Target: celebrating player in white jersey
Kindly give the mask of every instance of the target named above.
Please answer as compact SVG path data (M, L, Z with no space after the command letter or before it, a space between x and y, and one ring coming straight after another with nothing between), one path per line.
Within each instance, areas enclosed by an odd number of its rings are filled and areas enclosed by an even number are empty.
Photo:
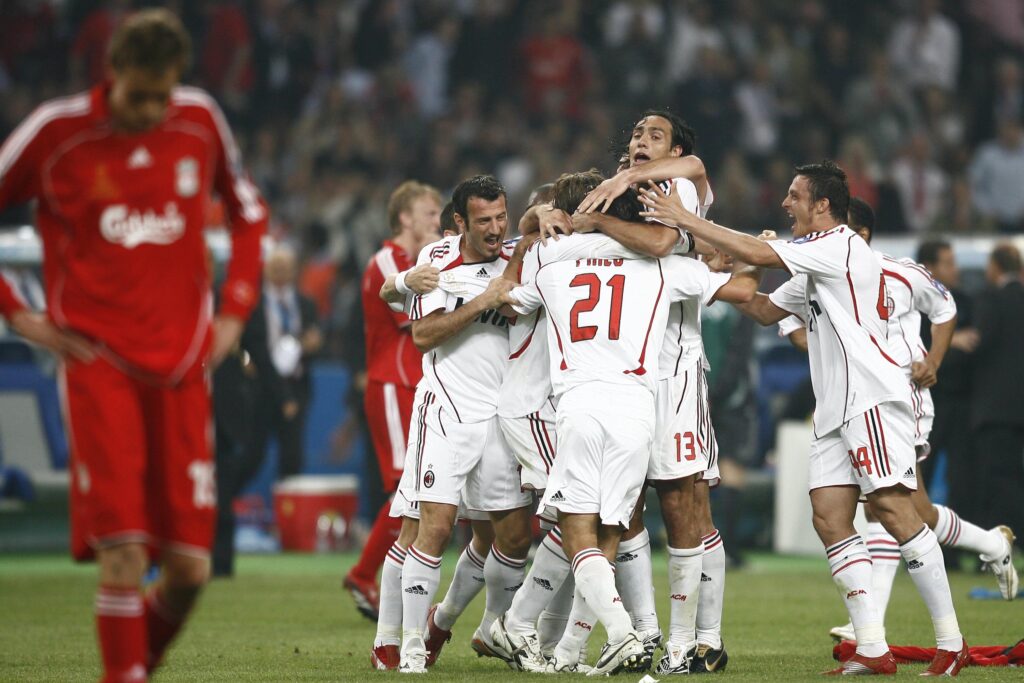
M495 310L509 283L500 277L510 254L502 250L507 218L504 188L491 176L478 176L460 183L453 193L454 214L464 234L437 242L422 251L420 261L431 263L441 271L441 285L431 293L414 297L411 307L413 341L424 353L424 374L428 390L414 410L420 416L418 450L406 469L416 473L411 487L404 477L396 497L419 506L421 524L402 569L403 631L400 672L425 672L428 654L424 638L431 602L440 581L440 556L448 542L460 506L490 515L496 538L484 566L488 604L483 622L474 637L474 647L487 648L490 619L506 610L524 574L529 542L529 495L521 490L515 461L507 449L496 421L496 400L504 374L508 350L507 319Z
M849 194L845 174L832 162L799 167L782 206L794 217L794 241L764 241L711 223L690 212L655 187L645 193L649 216L679 225L746 264L787 269L792 275L806 275L802 288L792 279L769 296L759 295L741 310L765 325L776 323L792 313L803 317L807 324L812 382L817 403L810 460L810 493L815 528L825 545L834 580L848 609L857 637L857 654L834 673L893 673L897 667L884 639L884 629L871 579L870 554L852 525L859 494L866 495L887 531L896 538L911 575L930 612L937 639L937 653L928 671L931 675L956 675L968 659L967 646L959 631L938 539L918 515L910 496L916 485L913 417L906 379L887 349L887 290L879 263L863 239L846 225Z
M902 368L911 387L915 426L915 445L919 462L928 457L930 450L928 441L934 413L930 390L949 345L956 325L956 305L948 291L922 266L909 259L896 260L876 250L876 254L886 280L889 314L889 348L892 356ZM1012 561L1012 531L1006 526L985 530L960 518L952 509L931 503L919 468L917 490L911 495L917 511L944 545L976 552L994 572L1004 599L1013 600L1019 582ZM883 622L900 556L897 543L872 513L869 506L866 511L868 519L866 544L872 560L872 585L876 592L879 611ZM868 204L859 198L850 198L849 225L870 245L874 226L874 212ZM929 351L924 348L920 335L922 313L928 317L932 325L932 342ZM852 623L831 629L831 635L839 640L855 640Z
M574 235L533 247L524 260L523 280L526 284L511 293L517 313L527 313L543 305L549 317L548 337L553 390L558 399L557 420L561 454L552 471L543 503L558 510L566 556L573 557L572 568L579 593L606 628L610 638L595 666L595 674L637 668L646 651L620 601L609 561L614 556L621 529L627 526L644 480L654 434L654 399L658 378L658 359L671 302L694 297L707 304L717 297L735 301L749 300L756 288L757 280L713 274L699 261L675 257L660 260L644 259L607 237ZM579 179L597 174L574 174L561 177L556 187L579 185Z

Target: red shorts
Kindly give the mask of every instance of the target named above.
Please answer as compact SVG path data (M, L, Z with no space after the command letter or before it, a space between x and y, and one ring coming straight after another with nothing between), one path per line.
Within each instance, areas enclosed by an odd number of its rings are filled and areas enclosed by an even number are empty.
M213 541L216 501L209 385L201 372L173 388L157 387L130 376L100 358L91 363L69 362L64 369L63 388L71 454L71 541L73 557L80 560L90 559L98 548L129 542L146 543L153 554L165 550L207 557Z
M397 489L404 467L408 433L415 393L415 388L410 388L392 383L383 383L369 380L364 396L364 408L374 447L379 464L385 491L391 493Z

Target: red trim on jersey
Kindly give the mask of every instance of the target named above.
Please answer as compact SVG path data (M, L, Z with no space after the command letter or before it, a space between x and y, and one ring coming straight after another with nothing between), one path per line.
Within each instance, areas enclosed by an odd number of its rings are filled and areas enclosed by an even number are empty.
M894 365L900 367L898 363L891 358L882 348L877 341L874 336L869 333L869 337L884 358Z
M647 371L644 367L646 351L657 310L664 287L664 278L661 264L659 259L658 263L660 282L659 288L655 302L652 311L640 356L638 360L639 366L635 369L631 371L624 371L624 374L635 374L639 376L645 375Z
M458 257L448 265L441 269L441 273L450 270L463 264L463 257L461 253Z
M684 384L677 407L674 413L678 414L681 408L682 403L685 398L688 385L689 374L688 370L684 372Z
M846 275L851 295L856 320L859 325L860 323L859 313L854 286L852 280L852 275L849 264L850 258L852 251L852 234L848 241L848 253L846 263Z
M521 347L509 356L509 360L514 360L520 357L526 350L529 346L532 340L540 318L540 313L538 312L535 318L534 323L529 335L523 343Z
M910 282L899 274L893 271L887 270L883 268L882 272L886 276L897 279L898 280L907 286L911 293L913 293L913 288Z
M560 365L560 370L564 371L568 369L565 357L563 346L557 326L552 319L551 325L555 332L557 345L562 359ZM546 300L539 286L539 281L538 283L535 278L535 284L544 304L545 308L547 308Z
M685 316L685 309L682 301L678 302L680 309L680 318L677 338L676 342L679 347L679 352L677 356L674 368L673 376L677 376L679 371L679 364L683 355L683 350L681 342L682 333ZM678 413L678 407L676 412Z
M456 406L455 406L454 402L440 378L436 370L436 351L431 351L431 366L437 380L449 401L456 415L457 420L461 423L462 421Z

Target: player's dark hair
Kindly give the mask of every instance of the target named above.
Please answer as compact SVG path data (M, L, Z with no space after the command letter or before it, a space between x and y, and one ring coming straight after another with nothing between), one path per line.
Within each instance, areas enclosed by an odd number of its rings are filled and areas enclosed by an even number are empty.
M572 215L587 195L591 191L603 182L605 178L595 169L584 172L562 174L555 184L552 201L553 207ZM644 209L635 190L629 188L625 193L614 200L606 213L622 220L627 221L637 222L642 220L639 214Z
M165 74L171 67L184 74L189 65L191 53L191 40L180 19L168 10L160 8L141 10L130 16L120 25L111 38L108 54L109 63L116 72L128 68L138 68L154 74Z
M658 109L647 109L641 115L641 119L651 116L656 116L664 118L671 124L672 130L672 146L680 146L682 149L682 156L694 154L696 136L694 130L678 115L668 110ZM632 128L628 133L632 134Z
M478 175L461 181L453 191L452 197L453 213L462 216L467 223L469 219L467 207L469 199L476 197L490 202L506 196L506 191L502 184L494 177L489 175Z
M829 200L830 206L830 215L838 221L843 222L847 221L850 201L849 189L845 172L833 161L827 159L819 164L809 164L795 167L796 174L807 178L812 201L816 202L825 199Z
M849 201L848 216L848 224L854 231L865 229L869 232L868 243L873 236L875 227L875 213L871 206L865 201L858 197L851 197Z
M553 200L555 183L545 183L535 188L531 193L528 199L528 206L533 206L538 204L549 203Z
M953 249L951 243L945 240L929 240L924 242L919 246L916 259L920 263L930 267L938 262L940 253L944 250L949 249Z
M442 231L447 231L456 233L456 234L460 232L457 224L454 219L454 212L453 203L449 200L445 205L440 214L440 227Z
M1013 244L1004 242L997 245L993 250L989 258L1003 274L1018 274L1021 270L1021 254Z

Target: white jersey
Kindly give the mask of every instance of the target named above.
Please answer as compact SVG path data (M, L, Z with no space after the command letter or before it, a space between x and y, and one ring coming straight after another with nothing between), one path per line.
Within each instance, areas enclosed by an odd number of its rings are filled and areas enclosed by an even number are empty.
M871 408L886 401L910 402L909 387L898 363L891 357L887 342L887 320L889 316L885 283L878 260L865 241L847 226L841 225L827 231L812 233L792 241L768 241L793 276L804 274L805 278L794 277L770 295L771 301L780 308L802 317L807 326L808 349L812 381L816 402L814 425L816 437L823 436Z
M504 378L509 350L508 319L493 309L482 312L470 325L447 341L423 355L423 377L449 418L461 423L474 423L496 416L498 395ZM501 276L510 257L512 246L506 243L499 257L491 261L470 264L464 263L460 252L461 236L445 238L424 248L417 263L429 263L440 270L439 286L430 293L411 296L410 317L415 322L437 311L453 311L483 292L492 278Z
M711 273L707 266L693 259L676 256L659 259L644 258L603 235L574 235L532 246L524 260L523 285L513 290L512 296L519 302L515 308L518 313L528 313L543 306L549 318L548 341L553 392L557 397L570 388L592 381L631 385L640 383L654 394L658 377L657 366L671 302L693 297L706 305L728 280L728 275ZM623 257L604 257L605 253L621 253Z
M702 305L697 299L686 299L672 305L659 360L660 378L670 378L683 371L704 355L701 332L701 311ZM674 178L670 186L686 209L705 218L714 198L709 184L706 196L703 202L699 200L697 190L693 182L685 178ZM667 181L661 184L663 190L669 192ZM682 232L679 239L683 239Z
M540 411L545 419L554 420L554 410L550 402L552 392L550 368L550 358L547 342L547 317L542 309L526 315L519 315L509 329L509 355L506 375L498 397L498 416L506 418L523 417Z
M928 355L921 339L921 314L925 314L933 324L940 324L955 318L957 311L955 301L946 288L935 280L927 269L910 259L897 260L876 251L886 282L888 294L887 305L889 309L888 333L892 358L909 373L913 362L921 361Z

